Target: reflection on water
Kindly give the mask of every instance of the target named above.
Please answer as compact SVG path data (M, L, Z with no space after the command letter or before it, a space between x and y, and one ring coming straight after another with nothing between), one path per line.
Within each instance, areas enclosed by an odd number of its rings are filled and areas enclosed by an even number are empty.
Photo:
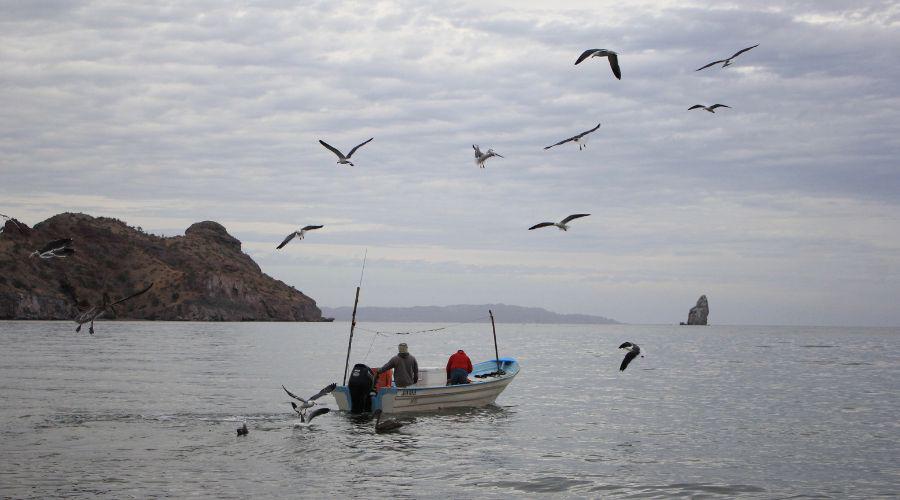
M737 497L867 497L895 495L900 485L898 468L900 364L900 331L886 329L726 327L695 329L661 326L497 325L502 355L518 357L523 370L492 407L395 416L404 426L392 433L375 434L373 418L332 412L300 426L280 384L311 393L342 376L347 336L347 324L228 324L104 322L95 336L73 335L69 323L0 322L0 415L4 462L0 470L0 496L43 498L57 496L191 496L230 498L299 496L504 497L519 495L650 498ZM452 330L403 337L422 366L441 366L461 346L475 361L494 357L490 331L485 325L462 325ZM369 337L362 332L350 363L383 364L396 350L396 337ZM645 356L624 372L618 371L624 339L646 346ZM379 325L379 330L423 330L437 325ZM234 429L247 422L249 436L237 437ZM335 409L328 396L320 401Z

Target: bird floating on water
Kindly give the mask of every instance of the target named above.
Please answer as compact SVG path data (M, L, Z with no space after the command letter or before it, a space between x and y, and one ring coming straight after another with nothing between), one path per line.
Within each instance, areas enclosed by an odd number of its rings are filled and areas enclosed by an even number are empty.
M699 71L704 69L715 65L721 63L723 68L728 66L732 64L732 60L743 53L748 51L758 46L760 44L757 44L750 47L745 48L738 51L730 57L725 59L714 61L699 68L694 71Z
M244 436L248 435L249 431L247 427L246 423L243 423L242 427L238 428L237 431L237 436Z
M601 124L599 122L596 127L571 137L558 142L549 146L544 147L543 149L546 150L559 145L564 144L568 142L574 142L578 144L579 150L586 146L585 141L586 143L585 136L595 131L600 128Z
M296 231L288 235L275 249L281 249L286 245L295 237L299 237L299 239L303 240L307 231L315 230L324 227L323 225L307 225L302 228L298 231Z
M375 433L384 433L393 431L398 429L404 425L398 421L393 419L389 419L382 422L381 419L382 413L382 409L376 409L374 415L376 420L375 425Z
M63 238L48 242L40 249L35 251L30 254L31 257L36 256L40 257L41 259L64 258L74 255L75 251L71 246L73 241L71 238Z
M577 65L586 59L594 57L607 57L613 73L617 79L621 80L621 71L618 62L617 53L607 49L587 49L578 58L574 64Z
M705 106L700 104L696 104L687 109L690 110L699 109L703 109L711 113L715 113L714 109L722 107L730 109L732 107L722 104L714 104L710 106Z
M318 142L331 151L339 158L337 162L339 164L348 164L351 166L356 166L350 161L350 159L357 149L368 143L375 138L371 138L352 148L346 156L340 151L334 147L321 140Z
M325 408L317 409L307 414L308 410L317 404L315 400L334 391L336 387L336 383L332 383L322 389L317 393L305 399L298 396L288 390L282 385L283 390L291 397L301 402L301 405L291 402L294 411L298 413L302 422L307 423L311 421L316 416L329 412L331 409Z
M565 218L559 222L545 222L539 223L529 228L529 230L534 230L534 229L552 226L556 226L558 228L563 231L568 231L568 223L575 219L588 216L591 214L574 214Z
M89 332L92 336L94 332L94 321L100 317L108 311L113 310L113 306L124 302L147 292L153 287L153 282L146 288L117 301L110 303L108 294L104 293L101 304L97 306L90 307L79 314L74 320L78 325L75 332L79 333L84 323L90 323Z
M496 156L501 158L505 158L503 156L497 153L492 149L489 149L483 154L478 145L472 145L475 152L475 162L478 167L484 168L485 161L491 157Z
M625 356L620 366L620 371L624 371L632 360L639 355L641 351L639 346L631 342L623 342L619 347L620 349L624 349L628 351Z

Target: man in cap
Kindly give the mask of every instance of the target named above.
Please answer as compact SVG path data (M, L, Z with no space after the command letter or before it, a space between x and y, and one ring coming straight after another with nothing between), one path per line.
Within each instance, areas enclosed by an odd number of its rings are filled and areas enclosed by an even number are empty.
M418 367L416 358L408 352L408 347L406 343L400 343L398 347L398 354L390 359L387 363L378 370L379 373L392 369L394 370L394 382L397 387L404 387L412 385L418 382Z

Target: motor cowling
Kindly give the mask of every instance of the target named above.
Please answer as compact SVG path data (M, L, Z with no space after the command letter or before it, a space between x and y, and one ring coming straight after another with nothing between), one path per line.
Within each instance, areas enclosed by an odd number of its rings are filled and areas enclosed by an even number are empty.
M369 366L362 364L356 364L353 368L347 384L350 395L351 403L350 411L354 414L366 413L371 411L371 396L374 390L375 378Z

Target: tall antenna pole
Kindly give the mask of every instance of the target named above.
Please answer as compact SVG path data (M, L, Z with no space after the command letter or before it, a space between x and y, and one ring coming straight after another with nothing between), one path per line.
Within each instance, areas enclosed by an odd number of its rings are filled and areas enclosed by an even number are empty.
M345 364L345 368L342 385L347 385L347 376L349 365L349 359L351 352L353 336L356 324L356 316L359 297L367 255L367 249L366 249L359 283L356 289L355 299L351 319L351 326L347 352Z
M497 344L496 330L494 321L494 317L491 310L489 310L490 317L492 326L493 336L495 351L495 357L497 364L497 371L501 373L501 363L499 359L498 349Z

